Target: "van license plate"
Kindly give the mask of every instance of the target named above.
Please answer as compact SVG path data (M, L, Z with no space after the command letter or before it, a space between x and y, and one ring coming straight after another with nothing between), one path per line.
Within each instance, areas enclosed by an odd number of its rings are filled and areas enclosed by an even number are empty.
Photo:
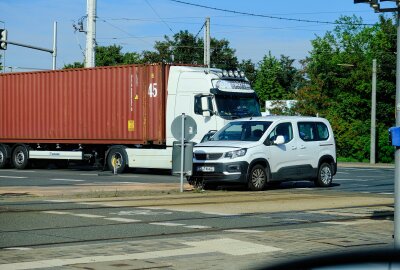
M197 171L202 172L214 172L215 168L211 166L199 166L198 168L197 166Z

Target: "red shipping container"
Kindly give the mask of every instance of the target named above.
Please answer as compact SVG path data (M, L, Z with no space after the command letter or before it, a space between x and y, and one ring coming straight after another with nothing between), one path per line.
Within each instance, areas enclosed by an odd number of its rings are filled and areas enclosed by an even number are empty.
M37 72L0 74L0 143L67 143L90 144L165 144L165 139L167 82L170 65L161 64L154 65L134 65Z

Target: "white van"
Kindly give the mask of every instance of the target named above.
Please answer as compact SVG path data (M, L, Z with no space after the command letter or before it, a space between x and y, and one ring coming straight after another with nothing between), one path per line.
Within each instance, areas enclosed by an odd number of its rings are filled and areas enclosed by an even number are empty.
M187 180L192 184L201 183L207 187L223 182L233 182L247 184L250 190L263 190L267 183L296 180L307 180L314 181L317 186L326 187L331 185L333 177L337 172L336 149L333 131L328 121L324 118L312 117L284 116L268 116L264 117L253 117L233 120L213 135L209 141L198 144L194 147L193 168L193 175Z

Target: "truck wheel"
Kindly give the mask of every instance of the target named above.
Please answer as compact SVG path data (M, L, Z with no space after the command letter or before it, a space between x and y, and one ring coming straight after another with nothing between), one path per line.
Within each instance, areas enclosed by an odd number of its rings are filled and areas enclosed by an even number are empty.
M8 164L7 152L5 146L1 145L0 146L0 169L5 168Z
M333 176L332 166L328 163L322 163L319 167L318 172L317 179L314 181L316 186L321 187L328 187L331 185Z
M26 146L22 145L20 145L15 148L12 154L12 163L15 168L21 170L27 168L29 163L28 156L28 150Z
M114 172L114 167L117 167L116 171L118 174L122 173L125 169L127 165L127 156L126 151L122 148L112 148L109 152L107 158L107 164L110 171Z
M250 190L255 191L260 191L264 189L268 180L268 176L267 169L258 163L257 165L253 166L248 177L248 186Z

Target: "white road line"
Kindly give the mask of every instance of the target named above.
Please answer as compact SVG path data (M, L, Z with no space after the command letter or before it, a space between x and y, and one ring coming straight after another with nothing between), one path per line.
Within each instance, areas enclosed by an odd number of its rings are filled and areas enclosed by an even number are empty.
M156 222L152 223L148 223L152 225L168 226L172 227L179 226L185 226L185 224L178 223L166 222Z
M226 232L242 233L263 233L264 231L257 230L253 230L239 229L230 229L228 230L223 230Z
M69 212L59 211L41 211L44 213L53 214L64 215L68 215L73 214Z
M116 255L104 256L97 256L63 259L65 258L58 258L38 261L24 262L4 264L0 264L0 268L3 270L16 270L42 268L55 268L69 265L118 261L131 260L144 260L177 256L184 256L213 253L211 254L220 253L235 256L239 256L273 252L283 250L279 248L248 242L227 238L223 238L221 239L217 239L194 242L183 242L182 244L189 246L183 248L167 250Z
M70 202L72 201L64 200L43 200L46 202L50 202L61 203L65 203Z
M85 180L70 179L49 179L52 181L62 181L77 182L84 182Z
M388 193L379 193L377 194L388 195L392 195L395 193L391 192L386 192Z
M17 179L24 179L28 177L16 176L0 176L0 178L4 178Z
M103 219L108 220L122 222L141 222L141 220L132 219L122 218L105 218Z
M4 248L4 250L20 250L21 251L32 250L32 248L22 247L13 247L9 248Z
M118 175L118 177L125 178L137 178L140 176L132 175L133 176L127 175Z
M24 173L32 173L37 171L28 170L24 170L8 169L2 169L3 172L9 172Z
M91 218L105 218L105 216L98 215L88 214L75 214L71 213L72 216L84 217Z
M187 225L189 226L184 226L185 228L200 229L208 229L213 228L209 226L195 225Z
M80 174L78 175L85 176L98 176L98 174L92 173L94 174L88 173L84 173L86 174Z
M89 214L83 214L75 213L60 211L43 211L43 213L53 214L64 215L68 215L81 217L94 218L105 218L105 216Z
M345 226L351 225L366 224L371 223L378 222L380 221L366 220L365 219L363 220L345 221L335 221L319 222L323 224L336 225L347 225Z

